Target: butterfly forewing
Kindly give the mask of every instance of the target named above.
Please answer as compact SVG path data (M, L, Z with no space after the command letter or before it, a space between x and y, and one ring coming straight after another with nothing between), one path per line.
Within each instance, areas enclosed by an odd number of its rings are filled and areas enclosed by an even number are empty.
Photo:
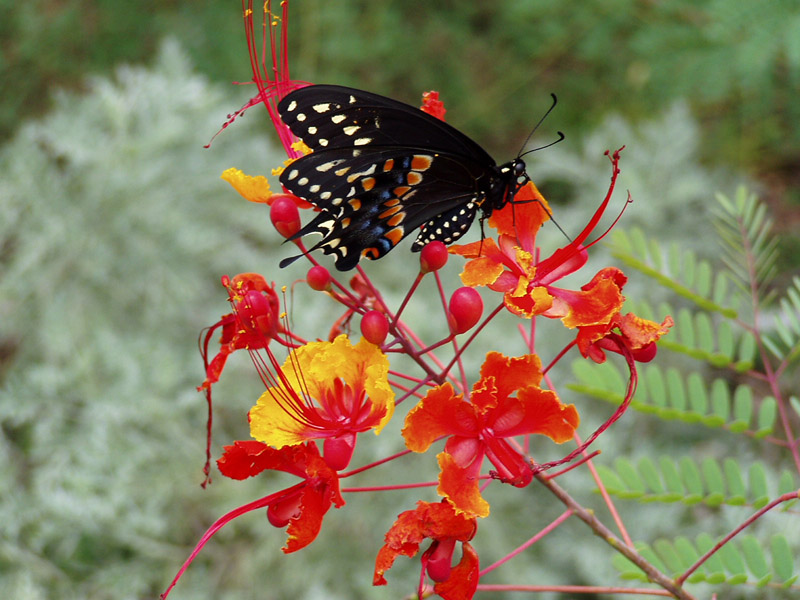
M403 146L455 154L470 158L479 164L494 165L494 160L474 141L450 125L410 105L361 90L331 85L313 85L293 91L279 102L278 109L281 118L294 134L315 151L322 148L377 146Z

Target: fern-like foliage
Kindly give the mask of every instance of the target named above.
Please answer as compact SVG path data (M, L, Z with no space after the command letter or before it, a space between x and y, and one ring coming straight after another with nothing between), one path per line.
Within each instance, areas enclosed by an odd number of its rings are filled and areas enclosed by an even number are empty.
M682 582L793 588L800 572L794 558L800 548L796 536L784 535L793 528L800 467L797 425L800 403L788 394L800 351L800 278L795 277L781 290L777 276L777 242L766 206L742 187L730 198L718 194L713 229L720 243L716 256L700 258L693 250L673 244L665 248L639 229L615 232L611 244L612 253L628 267L649 277L660 295L658 306L642 302L632 309L645 318L658 319L670 313L676 322L671 334L661 341L658 362L639 368L639 383L630 407L645 418L682 424L678 431L694 444L681 443L681 456L645 454L638 458L618 458L609 464L598 458L598 472L602 488L613 497L645 504L684 504L692 535L676 531L672 539L661 537L638 546L641 554L652 564ZM619 405L625 396L625 373L611 362L598 365L576 362L572 367L577 380L571 389ZM646 575L621 556L613 561L623 578L646 580ZM718 511L720 519L701 519L691 507L700 505ZM735 523L744 530L758 519L760 525L739 536Z

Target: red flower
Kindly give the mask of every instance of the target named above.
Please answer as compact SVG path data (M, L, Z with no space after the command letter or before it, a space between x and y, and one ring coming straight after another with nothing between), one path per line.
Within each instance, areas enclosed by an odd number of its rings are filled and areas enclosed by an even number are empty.
M401 555L412 557L419 551L420 546L425 539L431 539L432 543L422 555L423 570L436 582L434 592L446 600L467 600L473 597L478 584L479 574L479 562L477 554L468 542L474 537L477 529L476 519L456 510L446 499L439 503L418 502L416 510L402 512L385 536L385 544L377 554L373 585L387 585L384 573L391 568L396 558ZM455 544L462 541L462 556L460 562L453 568L452 561ZM423 581L421 577L418 597L423 597Z
M226 446L224 455L216 462L222 474L233 479L241 480L257 475L265 470L277 470L291 473L305 480L270 497L267 514L271 525L281 528L287 526L288 540L282 551L286 553L294 552L310 544L318 536L324 516L334 503L338 509L345 504L339 490L338 474L326 464L319 454L317 446L313 443L275 449L257 441L237 441L231 446Z
M481 371L481 377L473 387L469 402L456 394L449 383L430 390L426 396L407 416L402 433L410 450L417 452L425 452L434 441L444 436L449 436L443 452L437 456L441 469L438 492L453 503L455 510L483 518L489 514L489 505L480 495L478 482L484 455L499 470L494 476L504 482L520 487L528 485L532 479L531 464L505 439L513 436L537 433L546 435L558 443L571 439L580 419L574 405L563 405L554 392L541 389L538 385L542 378L540 359L532 354L517 358L508 358L497 352L489 352Z
M281 528L287 525L288 541L282 549L285 554L297 551L313 542L320 530L323 518L332 505L341 508L345 503L340 493L338 474L322 461L315 443L289 447L278 450L256 441L236 441L234 445L225 447L225 454L217 461L221 472L226 476L236 479L251 477L269 469L284 471L301 477L304 481L294 486L239 507L222 516L206 531L161 597L164 600L205 545L217 531L236 518L246 513L266 507L270 523Z
M627 278L618 269L607 269L598 273L592 281L578 291L555 287L555 282L583 267L588 258L586 240L596 227L610 199L616 177L618 152L613 156L614 176L607 196L583 231L569 244L541 261L537 259L536 236L542 224L551 217L547 203L531 181L516 194L514 202L493 213L488 224L499 232L497 243L491 238L469 244L451 246L450 252L472 259L467 262L461 277L464 284L470 286L485 285L504 294L504 303L511 312L529 318L539 315L561 319L567 327L605 324L619 311L624 299L620 291Z
M229 355L238 350L265 348L273 337L283 331L278 318L280 307L279 299L274 289L274 284L270 285L261 275L253 273L244 273L235 276L231 281L227 276L222 279L223 285L228 289L230 301L235 311L224 316L207 330L203 345L203 356L206 361L206 378L198 390L206 390L219 380ZM207 360L209 343L215 331L222 327L219 351L209 363Z
M621 354L628 352L634 360L641 362L648 362L654 358L657 352L656 341L663 335L667 333L674 323L671 317L667 316L661 324L639 317L632 313L624 315L617 313L610 322L604 325L580 327L577 337L577 345L582 355L593 360L598 363L604 363L606 358L604 350L609 350Z

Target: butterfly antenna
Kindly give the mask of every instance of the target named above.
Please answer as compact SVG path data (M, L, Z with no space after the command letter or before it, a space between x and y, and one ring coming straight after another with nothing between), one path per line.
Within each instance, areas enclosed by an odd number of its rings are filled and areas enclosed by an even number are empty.
M518 151L518 158L529 152L523 154L522 151L528 143L533 135L542 124L547 117L553 110L557 104L557 98L555 94L551 92L552 104L533 128ZM543 147L545 148L564 139L564 135L559 131L560 139ZM541 149L540 147L535 150ZM528 152L534 151L532 150Z

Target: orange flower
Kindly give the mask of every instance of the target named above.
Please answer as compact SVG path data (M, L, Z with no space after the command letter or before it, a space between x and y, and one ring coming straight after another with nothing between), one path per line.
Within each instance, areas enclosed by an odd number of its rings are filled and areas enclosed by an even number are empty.
M624 316L617 313L608 324L595 326L579 327L577 338L577 345L582 355L599 363L605 362L605 349L622 354L628 351L634 360L641 362L648 362L654 358L657 352L656 341L668 332L674 323L671 317L667 316L661 324L639 317L632 313L628 313Z
M443 452L437 456L441 469L438 492L453 503L455 510L483 518L489 514L489 505L480 494L478 482L484 455L498 470L493 476L520 488L528 485L532 479L531 465L505 438L536 433L546 435L558 443L571 439L580 419L574 405L563 405L554 392L541 389L538 385L542 378L541 365L538 356L532 354L516 358L509 358L497 352L489 352L481 369L481 378L474 384L469 402L456 394L449 383L430 390L426 396L407 416L402 433L410 450L417 452L425 452L434 441L444 436L449 436Z
M416 510L402 512L385 536L385 543L377 555L373 581L373 585L387 585L384 573L391 568L396 558L401 555L412 557L418 552L421 544L427 537L433 541L422 556L423 569L436 583L433 591L446 600L468 600L473 597L478 584L479 572L479 562L477 554L468 542L474 537L477 529L476 519L457 511L446 499L439 503L418 502ZM455 543L462 541L462 558L456 566L451 566ZM417 594L422 597L423 577Z
M552 285L558 280L580 269L587 262L588 254L584 243L599 222L610 198L610 192L582 232L570 243L543 260L537 260L536 235L542 224L550 218L548 205L533 183L529 182L520 191L513 202L492 214L488 224L499 232L497 244L492 238L469 244L451 246L450 252L472 259L467 262L461 277L464 284L470 286L484 285L495 291L503 292L506 308L517 315L529 318L539 315L561 319L568 328L606 323L619 311L624 299L620 291L627 278L617 269L605 269L597 274L593 280L579 291L568 290Z
M324 439L324 456L329 466L338 470L346 467L352 455L357 433L373 429L377 435L392 416L394 408L394 394L388 383L388 360L378 347L362 339L356 346L352 346L345 335L340 335L332 342L311 342L292 352L282 367L274 364L273 385L260 398L250 412L251 436L276 448L299 444L312 439Z
M267 517L273 526L281 528L287 526L288 540L283 549L285 553L295 552L313 542L320 530L324 515L334 503L338 509L345 504L340 492L338 475L320 456L316 445L312 443L282 448L277 450L257 441L237 441L231 446L226 446L224 455L216 462L223 475L235 479L242 480L256 475L265 470L279 470L296 475L306 481L271 496L268 504Z

